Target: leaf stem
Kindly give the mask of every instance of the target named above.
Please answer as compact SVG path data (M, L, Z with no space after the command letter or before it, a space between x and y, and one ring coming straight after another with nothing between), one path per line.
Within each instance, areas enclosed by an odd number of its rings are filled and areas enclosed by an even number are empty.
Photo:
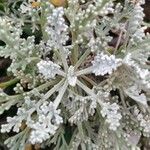
M0 83L0 88L2 88L3 89L8 87L18 82L20 80L17 78L15 78L11 80L3 83Z
M74 47L71 52L71 61L72 65L75 65L78 60L79 51L78 50L78 44L75 43L75 42L77 38L77 33L73 31L72 32L72 42L74 45Z
M54 105L56 109L59 105L66 90L68 86L68 82L67 79L64 83L64 84L59 92L59 93L54 102Z
M77 81L77 85L81 87L87 94L95 97L96 96L91 89L86 86L81 82L78 80Z
M57 89L58 91L58 87L59 89L63 83L65 79L63 79L51 89L44 95L43 100L45 100L49 98Z
M91 52L90 49L87 49L77 62L75 65L75 69L77 69L84 61Z
M76 76L79 76L92 73L92 67L88 67L88 68L83 69L76 72Z

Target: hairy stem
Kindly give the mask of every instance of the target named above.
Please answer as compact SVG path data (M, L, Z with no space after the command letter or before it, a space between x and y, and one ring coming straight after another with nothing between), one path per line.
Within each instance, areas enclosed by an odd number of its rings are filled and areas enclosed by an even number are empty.
M0 88L2 88L3 89L8 87L18 82L19 80L20 79L15 78L11 80L3 83L0 83Z
M61 81L52 88L44 95L43 100L44 100L48 99L51 95L61 87L64 82L65 79L62 79Z
M66 90L68 86L68 82L67 79L64 83L64 84L59 92L59 93L54 102L55 107L57 108L59 105Z
M75 65L75 69L77 69L84 61L91 52L90 49L87 49L85 52L80 58Z

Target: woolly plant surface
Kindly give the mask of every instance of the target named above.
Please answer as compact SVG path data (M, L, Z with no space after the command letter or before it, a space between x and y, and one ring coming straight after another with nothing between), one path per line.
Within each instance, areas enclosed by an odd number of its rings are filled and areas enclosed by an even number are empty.
M12 95L4 91L6 85L1 86L0 95L0 114L7 112L12 106L16 107L17 111L15 115L7 116L6 122L1 125L1 135L5 133L11 133L9 137L5 142L9 150L26 150L27 146L36 145L41 148L48 147L55 150L76 150L80 149L85 150L136 150L140 149L139 142L142 137L149 138L150 134L150 111L149 107L150 93L150 36L144 33L145 28L143 9L141 5L145 3L142 0L132 1L125 0L123 4L110 0L77 0L57 1L40 0L36 1L31 0L27 1L18 0L14 1L7 1L6 8L0 18L0 39L3 43L0 47L0 57L10 58L12 62L9 68L7 69L8 75L14 77L13 81L8 83L16 83L13 89L14 94ZM109 45L117 35L117 42L112 46Z

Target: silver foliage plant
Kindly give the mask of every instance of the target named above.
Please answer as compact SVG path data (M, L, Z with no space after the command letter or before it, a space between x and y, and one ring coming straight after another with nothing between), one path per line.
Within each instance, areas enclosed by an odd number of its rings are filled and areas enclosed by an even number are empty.
M5 58L9 57L12 61L11 65L8 69L8 73L17 78L18 82L14 90L16 94L10 96L0 89L0 114L2 114L14 105L18 108L16 115L12 117L7 116L7 123L1 126L1 133L10 132L15 132L16 134L5 141L10 150L24 150L27 144L39 144L41 148L47 146L51 146L57 150L65 149L72 150L84 149L93 150L127 150L132 149L136 150L140 149L138 144L141 137L150 137L150 111L149 107L150 93L150 67L149 63L150 53L150 36L144 33L145 28L143 20L144 15L142 5L145 3L141 0L134 2L126 0L123 4L117 3L111 0L68 0L68 7L56 7L48 1L44 0L38 1L39 6L33 7L33 1L20 1L21 3L18 10L19 14L13 13L6 15L0 16L0 40L4 42L4 46L0 46L0 56ZM27 23L31 25L32 33L36 30L43 32L39 43L35 42L35 38L34 34L26 38L22 38L23 29ZM109 33L113 31L119 32L119 36L115 48L108 45L113 37ZM27 85L28 90L25 90L24 85ZM123 38L123 42L120 47L120 44Z

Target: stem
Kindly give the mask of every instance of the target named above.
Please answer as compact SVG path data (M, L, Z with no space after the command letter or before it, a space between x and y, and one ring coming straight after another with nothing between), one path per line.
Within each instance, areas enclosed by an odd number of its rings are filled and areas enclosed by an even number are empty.
M77 132L77 128L76 128L73 133L68 147L71 149L72 145L73 142L76 136Z
M60 59L61 61L61 57L59 51L56 49L54 49L54 52L55 54L59 61Z
M84 143L81 143L82 150L86 150L86 147Z
M59 52L58 50L55 50L54 53L56 54L56 58L57 56L59 61L61 58L64 68L64 70L67 71L68 69L68 64L66 58L64 54L64 51L63 53L61 49L64 49L62 48L64 47L60 48Z
M79 86L89 95L96 97L96 96L91 89L84 85L83 83L78 80L77 81L77 85Z
M41 29L44 41L46 42L48 40L48 36L46 32L45 31L45 25L46 21L45 16L45 12L42 8L41 13L40 21Z
M66 73L61 70L60 71L59 69L57 74L63 77L66 77Z
M82 138L83 140L84 138L84 132L82 127L82 123L78 123L78 129L80 134Z
M42 100L43 101L49 98L54 92L58 90L58 88L60 88L63 83L65 79L63 79L51 89L45 94Z
M115 55L119 47L123 33L122 29L121 32L120 32L118 40L114 51L114 53Z
M77 69L84 61L91 52L90 49L87 49L85 52L80 58L75 65L75 69Z
M89 88L83 84L83 83L78 80L77 81L77 85L81 87L87 94L95 98L97 98L97 94L96 96L95 93ZM101 99L97 99L98 103L102 106L103 103L99 100Z
M81 137L82 141L85 139L84 132L82 125L82 123L80 123L76 126L78 126L78 130ZM82 150L86 150L85 144L82 142L81 144Z
M21 97L18 98L17 96L17 99L11 99L11 101L8 101L8 100L4 103L0 105L0 115L4 113L3 112L6 110L9 110L12 106L17 104L17 102L18 104L21 99ZM1 104L1 100L0 102Z
M34 61L38 61L42 60L38 57L29 57L31 58L27 58L25 59L29 62Z
M63 134L61 135L62 139L64 145L65 143L66 149L69 149L68 145ZM63 144L62 146L64 146Z
M120 93L120 97L122 104L126 111L128 111L125 101L125 100L122 88L120 86L119 95Z
M22 94L20 94L18 95L9 96L6 98L0 99L0 103L7 102L11 100L13 101L13 100L17 101L21 99L23 97Z
M129 23L127 30L126 34L127 33L125 38L124 47L125 51L126 50L125 54L127 54L128 50L128 46L130 37L129 25L130 25ZM128 22L126 21L125 26L130 22Z
M130 114L130 116L133 121L137 122L133 115L132 115L128 109L125 101L125 97L123 91L123 90L120 86L119 90L120 88L119 92L121 101L125 111L129 116Z
M76 72L76 76L82 76L80 75L90 74L92 71L92 67L88 67L88 68L83 69Z
M78 60L79 51L78 50L78 44L75 43L75 42L77 38L77 33L73 31L72 32L72 42L74 45L74 47L71 52L71 60L73 67L75 65Z
M97 86L97 83L96 83L91 79L88 77L84 75L82 76L81 77L93 86Z
M68 68L68 64L66 58L66 57L63 50L63 46L61 46L59 50L61 59L64 67L65 72L67 72Z
M0 88L2 88L3 89L8 87L18 82L19 80L20 79L15 78L11 80L3 83L0 83Z
M54 80L53 80L42 85L37 87L36 89L39 91L43 91L41 90L45 89L50 86L53 85L58 84L56 83L60 82L60 79L58 78Z
M2 100L0 99L1 104L2 102L6 102L12 100L16 100L16 101L21 99L22 97L23 99L23 94L17 94L19 95L8 96L8 98L7 99L3 98ZM45 89L50 86L58 83L60 80L53 80L55 81L48 82L36 88L38 91L43 91L41 90ZM31 89L30 93L32 91ZM26 91L25 93L27 93Z
M63 86L59 92L59 94L56 98L54 102L54 106L57 108L59 105L66 90L68 86L68 81L67 80L65 81Z

